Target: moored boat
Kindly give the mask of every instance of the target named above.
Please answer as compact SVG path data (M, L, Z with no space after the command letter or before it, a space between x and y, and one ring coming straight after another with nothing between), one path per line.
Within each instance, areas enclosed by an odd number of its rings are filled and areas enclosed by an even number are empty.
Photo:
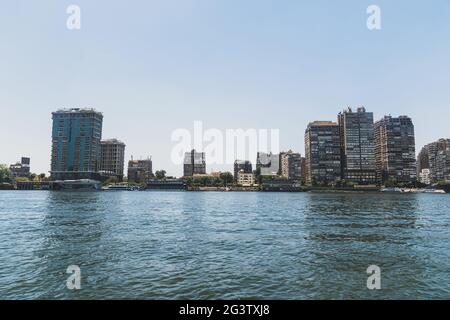
M446 192L444 190L440 189L425 189L424 188L423 193L430 193L445 194Z
M380 190L381 192L396 193L403 193L403 190L400 188L394 187L396 188L383 188Z
M53 190L70 191L100 191L101 189L101 182L96 180L86 179L81 179L77 180L69 180L55 181Z
M108 191L135 191L140 190L140 186L134 185L130 185L126 183L116 183L118 184L113 184L106 186L108 187L103 188L103 190Z

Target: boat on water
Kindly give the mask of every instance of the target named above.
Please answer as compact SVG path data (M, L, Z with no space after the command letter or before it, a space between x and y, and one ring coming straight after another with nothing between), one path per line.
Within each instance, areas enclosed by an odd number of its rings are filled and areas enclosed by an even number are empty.
M394 187L392 188L383 188L380 190L381 192L392 193L428 193L445 194L446 192L444 190L431 188L427 189L406 188L402 188Z
M186 190L186 183L184 180L180 179L165 179L161 180L157 179L152 179L147 181L146 189L149 190L172 190L170 191L177 190Z
M447 193L443 190L439 189L425 189L421 192L426 193L431 193L444 194Z
M80 179L78 180L69 180L55 181L54 183L53 190L70 191L100 191L101 189L101 182L96 180L86 179Z
M140 186L134 185L130 185L126 183L116 183L118 184L113 184L106 186L108 187L103 188L103 190L108 191L136 191L140 190Z
M380 190L381 192L396 193L403 193L404 191L400 188L394 187L396 188L383 188Z

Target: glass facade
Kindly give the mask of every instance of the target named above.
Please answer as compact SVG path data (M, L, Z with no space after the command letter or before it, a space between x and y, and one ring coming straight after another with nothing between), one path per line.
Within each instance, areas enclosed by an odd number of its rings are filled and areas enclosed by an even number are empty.
M51 177L56 180L93 178L99 169L101 152L100 145L102 129L103 114L92 109L75 109L63 109L52 113L53 124L52 135Z

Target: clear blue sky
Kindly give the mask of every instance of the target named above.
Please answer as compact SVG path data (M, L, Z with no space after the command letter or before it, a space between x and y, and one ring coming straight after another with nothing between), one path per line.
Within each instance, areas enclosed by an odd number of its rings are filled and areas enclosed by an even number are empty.
M171 163L170 153L174 144L170 140L172 131L178 128L192 129L194 120L201 120L207 128L280 128L281 149L291 148L304 153L303 133L307 123L314 120L335 120L338 112L345 107L364 105L378 119L386 114L411 116L415 124L417 151L425 144L441 137L450 137L450 0L420 1L366 1L362 0L326 1L206 0L114 1L110 0L34 1L3 0L0 5L0 163L13 163L22 156L31 156L32 171L39 173L49 171L51 135L51 112L62 107L93 107L104 113L103 138L117 137L126 143L126 158L152 155L155 169L165 168L169 174L180 175L183 169ZM381 7L382 31L369 31L366 27L366 9L371 3ZM75 3L81 7L81 31L69 31L66 27L66 7Z

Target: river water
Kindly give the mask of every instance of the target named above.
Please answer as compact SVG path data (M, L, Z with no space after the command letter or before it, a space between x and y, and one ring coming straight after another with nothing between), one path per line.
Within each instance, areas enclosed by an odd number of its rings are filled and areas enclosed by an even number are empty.
M160 191L126 192L102 192L0 191L0 299L7 299L237 299L450 299L450 195L422 194L338 193L193 192ZM367 289L367 269L371 264L380 267L381 290ZM66 271L69 265L79 266L81 273L79 290L69 290L65 282L70 275Z

